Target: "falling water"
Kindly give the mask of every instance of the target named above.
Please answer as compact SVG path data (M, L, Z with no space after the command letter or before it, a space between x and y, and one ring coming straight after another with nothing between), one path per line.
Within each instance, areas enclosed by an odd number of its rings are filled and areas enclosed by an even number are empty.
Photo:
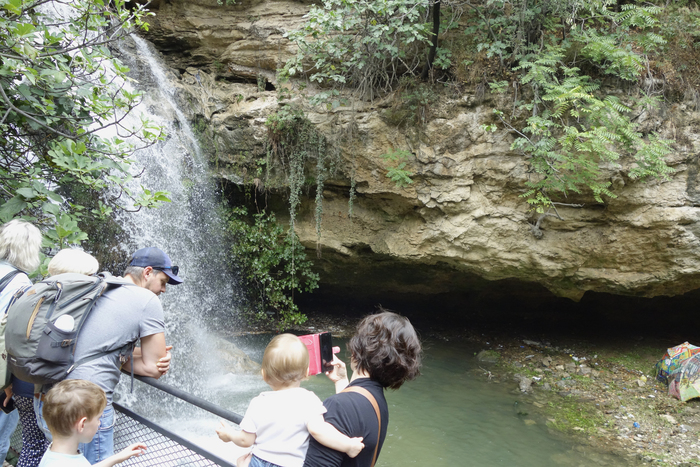
M134 35L122 44L121 57L132 69L132 76L141 84L144 100L133 115L139 119L139 111L166 130L166 140L154 146L136 151L133 172L142 174L135 182L151 189L170 191L171 202L159 208L123 214L120 221L129 234L133 248L156 246L164 250L180 268L179 276L185 281L179 286L168 285L166 292L160 296L165 312L167 343L174 346L172 367L164 382L210 400L217 399L212 393L216 385L209 382L212 377L227 373L211 355L223 336L232 330L227 326L228 318L236 312L237 287L235 278L230 272L225 242L225 229L216 185L208 173L207 164L190 124L177 104L176 91L166 70L147 42ZM123 377L118 391L121 402L150 415L156 416L173 412L173 408L163 407L160 393L142 385L131 395ZM185 407L178 407L175 411L181 414Z

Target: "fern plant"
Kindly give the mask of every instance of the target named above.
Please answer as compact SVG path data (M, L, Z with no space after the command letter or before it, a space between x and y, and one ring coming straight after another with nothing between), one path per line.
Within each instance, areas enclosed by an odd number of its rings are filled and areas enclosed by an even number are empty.
M413 183L413 181L410 177L414 174L407 170L408 160L412 155L409 151L403 150L394 150L381 156L388 164L386 177L390 178L395 183L397 187L403 188Z
M526 71L520 81L534 88L536 99L519 107L532 113L523 129L518 129L505 119L503 112L495 111L501 120L519 136L511 147L529 157L532 169L538 176L527 184L529 189L522 195L540 213L554 206L555 201L566 197L569 192L582 193L582 189L590 189L596 202L602 203L604 197L614 198L615 194L609 190L610 183L601 178L602 163L611 163L620 167L618 161L622 155L631 154L635 162L627 174L632 178L667 177L673 170L664 163L664 157L671 151L670 142L655 135L643 136L630 118L630 109L615 96L599 96L599 86L575 67L568 67L563 64L564 51L560 46L549 45L542 53L525 57L516 69Z

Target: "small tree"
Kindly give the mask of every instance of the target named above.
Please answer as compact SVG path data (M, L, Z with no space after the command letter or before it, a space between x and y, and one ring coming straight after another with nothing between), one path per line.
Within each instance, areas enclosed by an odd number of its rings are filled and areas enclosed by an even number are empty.
M360 98L371 99L391 90L401 75L415 72L424 58L420 52L432 44L430 26L426 24L428 3L405 0L325 0L321 6L312 5L306 17L307 21L301 29L288 33L287 37L298 46L299 52L283 67L282 76L289 77L308 72L310 80L333 88L320 92L316 97L316 102L324 102L331 106L340 105L336 98L343 87L353 89Z
M123 195L132 199L136 209L156 206L167 199L166 193L144 189L134 193L127 188L131 156L136 148L149 145L162 138L162 130L143 119L136 125L126 124L126 117L140 101L140 94L127 88L127 68L111 55L108 46L126 35L133 26L146 28L144 8L127 9L123 0L117 0L106 3L101 0L0 0L0 221L4 222L19 215L44 226L49 240L58 248L85 240L87 236L77 225L82 218L104 216L124 206ZM109 187L117 188L115 196L102 198L97 208L88 211L62 187L78 185L89 191L103 193Z

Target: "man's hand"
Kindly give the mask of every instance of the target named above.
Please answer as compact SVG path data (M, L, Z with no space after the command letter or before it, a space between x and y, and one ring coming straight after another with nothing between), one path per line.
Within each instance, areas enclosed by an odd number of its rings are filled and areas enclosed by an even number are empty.
M173 347L171 344L166 347L166 356L158 360L157 365L158 369L162 375L165 375L168 371L170 367L170 363L172 358L171 351Z

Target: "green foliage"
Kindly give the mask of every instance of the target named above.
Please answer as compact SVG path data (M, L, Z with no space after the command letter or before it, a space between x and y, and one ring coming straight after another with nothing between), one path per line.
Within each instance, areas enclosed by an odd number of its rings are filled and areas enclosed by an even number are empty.
M87 209L62 193L61 187L77 185L95 193L102 193L109 187L119 187L124 197L131 198L136 209L156 206L168 200L165 192L143 189L133 193L125 187L131 178L128 169L135 146L126 139L144 147L162 138L161 129L143 119L136 127L127 127L123 118L140 100L140 94L113 84L126 78L128 69L112 56L106 45L123 37L134 26L147 28L143 20L147 13L141 7L127 8L123 0L105 3L100 0L75 0L69 3L55 1L0 0L0 184L0 222L5 222L16 216L21 216L44 227L47 239L57 248L82 242L88 237L79 227L81 220L100 218L125 205L122 197L106 198L93 209ZM67 11L61 20L46 13L58 9ZM118 136L105 136L105 129Z
M242 275L249 300L247 311L256 319L266 321L273 315L279 329L284 329L292 325L305 323L306 316L299 311L294 299L294 292L310 292L318 287L318 275L311 271L312 262L306 258L304 248L298 241L293 229L286 230L276 223L274 214L259 213L249 216L246 208L238 207L232 210L228 226L229 231L232 236L232 248L233 258Z
M526 184L530 188L522 195L540 213L553 206L553 197L571 192L581 193L583 188L591 190L596 202L603 203L602 196L616 197L608 188L610 183L601 178L602 164L615 163L624 154L632 154L635 163L627 174L632 178L665 177L673 171L664 162L664 156L671 151L670 142L653 135L643 136L630 118L630 109L622 104L617 97L595 95L600 87L587 76L580 74L578 68L568 67L563 63L564 51L560 46L549 45L537 54L524 56L515 70L522 70L521 84L533 87L535 98L530 102L521 104L520 108L531 113L524 128L520 131L504 120L502 121L520 135L511 146L529 157L532 169L539 176ZM496 112L503 119L503 112Z
M270 179L270 169L275 161L281 167L286 177L286 184L290 189L289 201L290 223L293 231L296 219L296 214L300 206L302 189L307 182L307 166L308 162L314 162L315 171L314 176L316 191L316 226L318 238L320 239L323 192L323 186L327 177L335 172L335 164L339 154L329 145L327 140L304 115L300 108L289 105L280 108L276 113L269 116L265 124L268 130L267 137L267 179Z
M522 195L537 212L544 213L572 193L590 191L597 202L602 203L604 197L614 198L609 182L602 178L602 167L619 168L620 157L631 156L633 161L627 172L629 178L640 179L651 177L666 178L672 171L663 160L671 150L669 141L663 140L654 134L642 134L632 119L632 111L616 97L602 93L600 84L591 75L608 76L636 83L649 62L648 51L656 49L666 41L656 32L658 7L627 4L617 9L617 3L607 0L581 3L577 0L557 1L541 0L508 2L497 0L473 7L479 20L466 31L480 38L478 48L506 63L512 63L518 81L523 94L532 97L516 102L511 120L501 111L494 111L504 124L519 136L511 147L528 157L532 172L538 174L527 183L528 190ZM507 90L508 81L489 82L493 93ZM482 125L486 131L494 131L494 124ZM523 113L531 115L522 123ZM581 67L586 67L591 74L584 73Z
M381 156L388 164L386 176L391 179L395 183L397 187L403 188L413 183L413 181L410 177L414 174L407 170L408 160L412 155L409 151L403 150L394 150Z
M440 17L434 3L415 4L402 0L324 0L320 5L312 6L303 27L287 36L299 48L297 56L285 64L280 76L286 78L303 75L319 85L320 92L311 101L325 103L330 109L340 104L341 93L346 87L361 98L370 98L398 88L399 102L384 112L388 123L398 126L426 124L435 94L433 86L411 82L433 37L428 19L439 19L440 45L436 42L434 68L454 70L476 64L501 65L497 71L486 68L475 71L480 89L515 97L510 115L497 111L498 119L518 136L512 147L528 158L531 174L523 195L534 210L544 214L573 193L591 195L598 204L614 196L603 170L623 168L631 179L666 178L671 171L664 161L672 144L653 133L643 134L632 120L633 112L617 96L605 94L606 84L639 83L641 77L652 78L651 57L667 44L658 17L663 9L652 4L603 0L485 0L477 2L440 3L446 19ZM412 182L405 160L386 156L389 177L402 187ZM451 40L464 5L469 15L461 40ZM637 99L639 106L651 106L651 98ZM487 131L496 131L495 122L481 126Z
M420 64L421 52L429 45L430 29L427 21L428 3L417 3L405 0L324 0L320 6L312 5L302 28L286 35L298 48L298 54L286 63L282 71L283 78L309 73L310 80L333 88L321 92L315 96L315 102L329 103L339 94L338 90L347 86L361 98L371 99L391 90L401 75L414 73ZM443 50L440 57L443 63L448 57Z

